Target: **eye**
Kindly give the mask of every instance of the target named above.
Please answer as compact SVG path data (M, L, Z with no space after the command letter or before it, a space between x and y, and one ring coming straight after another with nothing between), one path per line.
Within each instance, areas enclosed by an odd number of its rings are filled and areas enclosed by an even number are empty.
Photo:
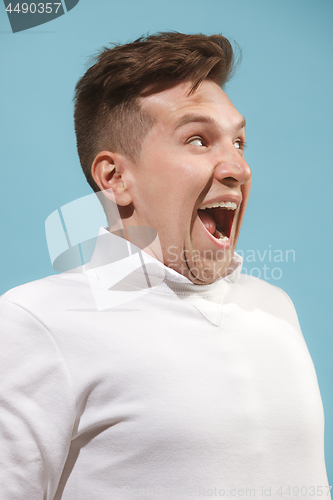
M245 142L240 139L237 139L233 144L235 148L240 150L244 150L245 146L246 148Z
M206 143L202 137L198 136L197 137L193 137L188 140L187 143L192 145L202 147L202 146L206 146Z

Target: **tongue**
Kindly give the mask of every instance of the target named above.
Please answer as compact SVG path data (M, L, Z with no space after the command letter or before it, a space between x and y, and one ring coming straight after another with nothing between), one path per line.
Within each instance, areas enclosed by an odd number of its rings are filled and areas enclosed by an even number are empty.
M205 227L213 236L216 230L216 224L214 218L204 210L198 210L198 214L201 220L201 221Z

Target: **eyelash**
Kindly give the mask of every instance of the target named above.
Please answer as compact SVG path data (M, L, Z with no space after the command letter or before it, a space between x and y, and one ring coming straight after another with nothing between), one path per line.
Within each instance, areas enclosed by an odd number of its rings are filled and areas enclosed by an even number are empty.
M199 140L202 141L203 146L206 146L207 144L204 138L200 136L194 136L192 137L187 140L187 144L189 144L193 141L195 140Z
M208 145L207 144L203 137L199 136L195 136L188 139L187 143L189 144L193 141L195 140L199 140L202 141L203 145L204 146ZM240 147L238 149L242 151L247 147L247 146L246 142L241 140L242 139L237 139L233 144L238 143Z
M247 146L246 142L241 140L242 139L237 139L234 143L234 144L237 143L240 145L239 150L242 150L243 151Z

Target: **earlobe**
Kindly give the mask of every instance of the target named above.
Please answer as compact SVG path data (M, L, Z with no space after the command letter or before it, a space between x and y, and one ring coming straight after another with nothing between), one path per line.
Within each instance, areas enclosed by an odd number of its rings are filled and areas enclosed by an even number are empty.
M132 203L132 198L127 185L126 178L127 174L125 160L121 155L107 151L103 151L96 156L92 165L91 173L94 180L106 197L111 199L121 206L126 206Z

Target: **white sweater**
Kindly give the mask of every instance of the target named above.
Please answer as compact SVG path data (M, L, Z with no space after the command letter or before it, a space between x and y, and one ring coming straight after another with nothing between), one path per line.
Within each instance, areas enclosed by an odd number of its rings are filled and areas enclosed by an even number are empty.
M54 276L19 287L6 293L0 301L1 322L0 409L0 500L129 500L134 498L178 500L205 497L261 497L297 499L330 498L324 460L324 425L322 405L314 368L299 327L292 303L283 291L258 279L242 275L236 258L235 269L228 277L206 286L195 285L145 255L146 268L141 268L140 254L98 268L115 237L110 234L96 249L90 268Z

